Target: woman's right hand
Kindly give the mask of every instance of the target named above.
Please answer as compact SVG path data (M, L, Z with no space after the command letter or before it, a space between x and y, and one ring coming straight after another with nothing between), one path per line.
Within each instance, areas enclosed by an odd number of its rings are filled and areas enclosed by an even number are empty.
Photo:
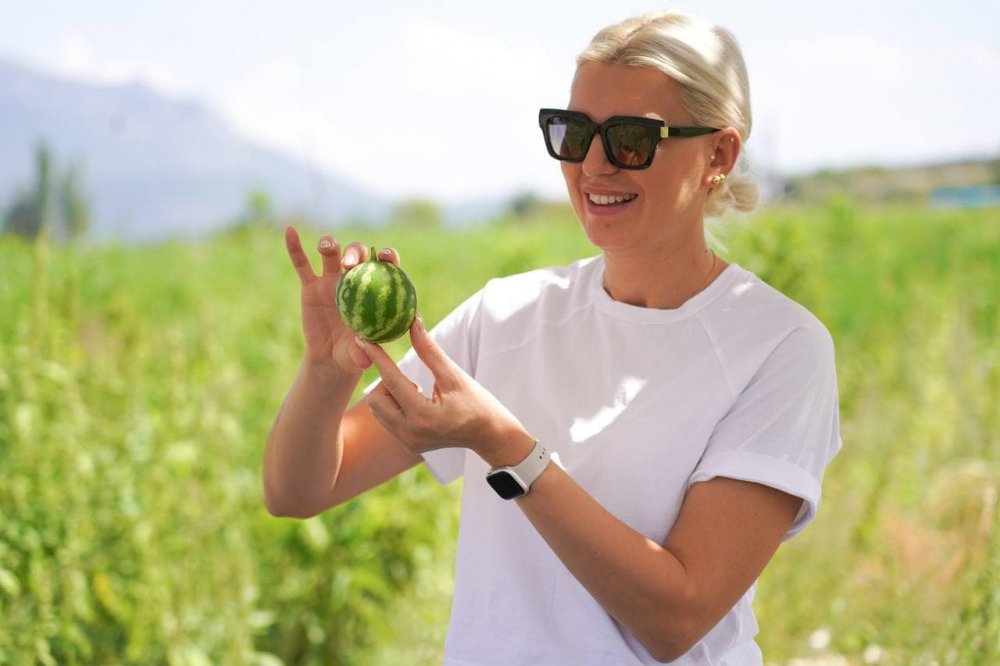
M317 244L322 263L322 272L318 276L314 271L296 230L290 226L285 229L285 239L287 251L301 283L301 304L302 324L306 347L305 362L319 366L324 366L349 375L358 375L372 363L355 342L355 333L343 323L336 307L335 292L340 275L367 259L368 248L360 243L352 243L342 251L338 242L330 236L322 236ZM399 256L392 248L379 252L380 258L399 264Z

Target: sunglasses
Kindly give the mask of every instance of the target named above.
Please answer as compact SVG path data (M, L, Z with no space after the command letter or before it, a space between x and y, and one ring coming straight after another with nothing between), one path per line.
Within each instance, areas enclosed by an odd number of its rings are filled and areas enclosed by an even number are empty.
M717 132L719 128L667 126L664 121L641 117L614 116L599 124L594 123L583 113L565 110L541 109L539 113L539 122L549 154L557 160L578 163L585 159L595 134L599 134L608 161L617 168L635 170L648 168L652 163L658 142L669 137L692 137Z

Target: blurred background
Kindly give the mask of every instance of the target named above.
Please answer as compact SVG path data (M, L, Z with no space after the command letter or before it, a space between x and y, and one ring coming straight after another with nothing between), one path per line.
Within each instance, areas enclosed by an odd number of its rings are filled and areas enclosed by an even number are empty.
M381 221L399 201L433 201L450 224L475 223L496 214L517 197L563 198L561 175L540 145L536 109L567 104L575 57L599 28L625 17L663 7L654 1L533 3L526 0L482 3L378 1L369 3L291 1L277 11L266 3L180 0L167 6L100 0L74 4L45 1L3 3L0 26L0 199L7 201L32 184L37 146L46 143L57 171L75 170L76 187L87 195L95 239L154 239L216 230L242 213L251 190L265 195L276 214L301 214L322 222ZM746 152L769 195L821 196L845 184L853 194L877 199L926 194L938 187L992 184L1000 142L994 111L1000 106L999 2L913 4L902 0L876 3L853 0L816 6L781 2L751 4L728 1L673 3L678 10L696 13L730 28L742 43L751 76L755 124Z
M0 6L0 664L438 664L448 618L458 487L439 487L420 469L328 514L306 521L274 519L263 510L259 476L264 437L302 355L296 280L284 253L280 229L294 223L312 245L321 233L399 249L421 295L422 315L432 324L490 278L595 253L575 226L558 167L544 151L535 119L540 106L565 106L577 52L606 24L664 6L649 2L286 2L149 3L16 1ZM765 196L759 213L720 221L712 228L716 249L803 303L828 325L837 344L845 448L828 472L823 509L810 529L782 548L761 581L757 604L765 658L773 664L983 664L1000 662L1000 348L1000 125L1000 2L748 3L720 0L671 4L731 28L745 50L756 122L745 152Z

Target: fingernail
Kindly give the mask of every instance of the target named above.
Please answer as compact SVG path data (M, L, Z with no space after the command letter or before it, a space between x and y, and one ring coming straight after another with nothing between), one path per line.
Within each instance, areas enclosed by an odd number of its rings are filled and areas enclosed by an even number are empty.
M367 345L363 339L359 336L355 336L355 342L357 346L363 350L367 354L369 350L368 349Z
M415 318L415 322L419 331L423 332L426 330L425 327L424 322L421 315L417 314Z
M329 239L324 238L320 241L319 246L322 249L328 249L333 246L333 242Z

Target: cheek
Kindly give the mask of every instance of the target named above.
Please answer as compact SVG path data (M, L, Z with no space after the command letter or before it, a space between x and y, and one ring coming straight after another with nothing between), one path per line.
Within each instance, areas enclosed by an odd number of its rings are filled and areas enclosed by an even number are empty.
M572 187L579 175L580 169L579 164L560 161L558 163L565 181L568 187Z
M581 206L582 204L582 195L578 186L581 169L579 164L564 162L560 162L562 172L570 200L578 215L582 212Z
M694 161L676 159L669 162L665 160L661 162L662 168L656 169L656 164L644 174L642 185L644 191L653 204L658 207L667 207L684 206L700 195L701 172L697 165Z

